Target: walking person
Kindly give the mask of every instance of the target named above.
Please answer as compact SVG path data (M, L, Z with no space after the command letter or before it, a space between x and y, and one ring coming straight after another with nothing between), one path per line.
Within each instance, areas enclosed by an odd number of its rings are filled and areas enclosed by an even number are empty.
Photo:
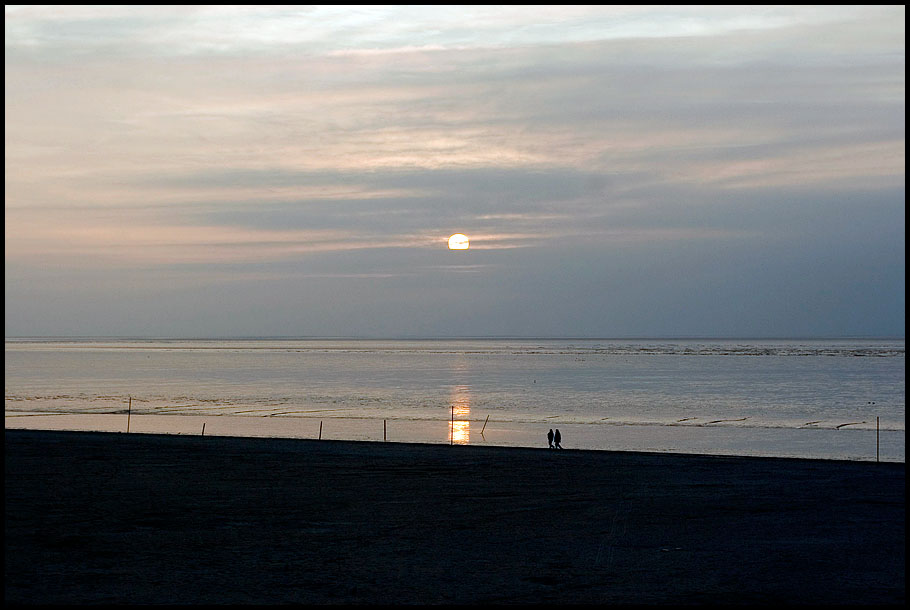
M548 443L549 448L554 448L554 434L553 429L550 429L547 435Z
M561 444L561 436L560 431L556 428L553 439L555 446L555 448L560 449L562 448L560 442Z

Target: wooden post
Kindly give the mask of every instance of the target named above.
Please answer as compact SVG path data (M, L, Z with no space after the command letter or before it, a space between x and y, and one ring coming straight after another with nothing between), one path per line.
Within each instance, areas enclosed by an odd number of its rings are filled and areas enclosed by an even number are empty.
M127 433L129 433L130 427L131 407L131 395L129 398L128 412L128 416Z
M385 443L386 439L386 421L384 418L383 425L383 440Z
M451 410L452 416L451 414L450 436L450 445L454 445L454 405L453 403Z
M489 413L482 428L481 433L481 435L482 437L485 429L485 427L489 419L490 416Z
M323 421L320 421L319 434L319 440L321 440L322 428Z
M204 421L202 428L201 436L204 436L205 423Z
M879 418L877 415L876 420L876 461L879 462Z

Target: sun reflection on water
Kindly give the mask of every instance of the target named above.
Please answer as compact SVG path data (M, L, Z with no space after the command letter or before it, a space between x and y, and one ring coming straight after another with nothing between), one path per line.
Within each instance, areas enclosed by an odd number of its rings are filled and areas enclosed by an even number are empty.
M469 386L462 385L453 387L451 402L452 417L450 421L449 439L451 443L464 444L468 444L470 439L470 390Z

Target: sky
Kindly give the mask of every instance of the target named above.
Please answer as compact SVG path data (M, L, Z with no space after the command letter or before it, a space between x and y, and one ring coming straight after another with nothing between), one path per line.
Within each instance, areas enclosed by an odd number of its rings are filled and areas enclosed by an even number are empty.
M5 336L250 337L904 337L905 313L905 6L307 6L67 6L6 6L5 19ZM446 240L455 232L469 236L470 248L450 251Z

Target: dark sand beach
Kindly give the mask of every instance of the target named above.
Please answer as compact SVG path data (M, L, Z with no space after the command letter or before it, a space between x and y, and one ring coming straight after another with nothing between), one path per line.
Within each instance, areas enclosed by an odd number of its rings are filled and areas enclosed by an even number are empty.
M278 439L5 430L5 602L10 603L157 603L494 604L558 603L903 604L905 597L905 464L619 452Z

